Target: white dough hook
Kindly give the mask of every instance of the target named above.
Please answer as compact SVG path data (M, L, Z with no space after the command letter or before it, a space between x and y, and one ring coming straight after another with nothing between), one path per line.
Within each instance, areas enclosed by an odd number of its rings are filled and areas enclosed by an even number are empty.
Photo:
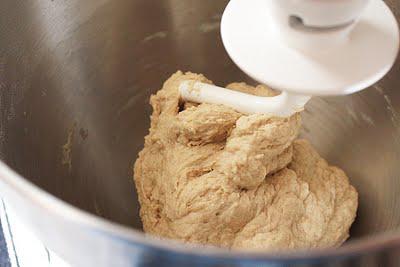
M288 117L303 110L310 97L283 92L279 95L272 97L265 97L252 95L224 88L204 83L188 80L181 83L179 89L181 96L184 100L200 103L222 104L230 107L237 111L246 114L269 114L280 117Z

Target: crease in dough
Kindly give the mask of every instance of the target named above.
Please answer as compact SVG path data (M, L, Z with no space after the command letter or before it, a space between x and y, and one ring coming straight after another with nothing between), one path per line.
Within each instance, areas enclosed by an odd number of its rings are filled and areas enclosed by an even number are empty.
M149 133L145 138L145 145L134 165L134 178L141 206L140 214L145 232L164 238L170 238L200 244L206 244L236 249L260 250L306 249L339 246L349 237L349 229L355 218L358 202L357 193L342 170L331 166L319 156L307 140L297 140L301 124L300 114L296 114L289 118L278 118L265 115L244 115L222 105L183 103L179 96L178 87L182 80L195 80L207 83L213 83L202 75L198 74L177 72L165 82L162 89L152 96L150 102L153 108ZM227 88L263 96L273 96L277 93L264 86L253 87L243 83L232 83Z

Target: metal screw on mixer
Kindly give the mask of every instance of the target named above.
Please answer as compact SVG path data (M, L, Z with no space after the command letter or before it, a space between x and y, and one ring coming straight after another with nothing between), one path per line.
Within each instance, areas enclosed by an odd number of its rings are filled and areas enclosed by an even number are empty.
M227 92L228 89L197 83L195 91L185 82L180 87L181 96L189 101L223 104L245 113L264 113L279 116L288 116L302 109L312 95L345 95L365 89L380 80L391 68L395 61L399 47L399 31L395 17L382 0L312 0L231 0L224 13L221 24L221 34L226 50L236 64L247 74L258 81L283 92L280 96L270 98L250 96L240 93Z

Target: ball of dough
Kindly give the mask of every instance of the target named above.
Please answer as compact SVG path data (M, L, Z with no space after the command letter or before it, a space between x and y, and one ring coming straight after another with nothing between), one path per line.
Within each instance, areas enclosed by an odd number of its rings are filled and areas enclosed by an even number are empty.
M223 105L183 103L179 96L178 87L181 81L190 79L210 83L203 75L178 72L165 82L163 88L150 98L153 111L149 133L145 140L145 145L134 166L134 178L141 206L141 217L145 232L162 237L200 244L206 244L237 249L262 250L305 249L338 246L346 240L349 234L349 229L355 218L358 203L356 190L349 184L348 178L342 170L331 166L317 154L309 142L297 139L301 124L300 114L296 114L289 118L278 118L265 115L245 115ZM262 96L272 96L277 94L264 86L252 87L241 82L227 86L231 89Z

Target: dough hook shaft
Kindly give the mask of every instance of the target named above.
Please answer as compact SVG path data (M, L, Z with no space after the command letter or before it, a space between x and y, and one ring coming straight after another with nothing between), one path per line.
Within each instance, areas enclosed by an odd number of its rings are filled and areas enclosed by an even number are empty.
M288 117L303 110L305 105L309 100L311 96L308 96L284 92L279 95L272 97L264 97L252 95L204 83L189 80L181 83L179 89L181 96L184 100L199 103L222 104L230 107L237 111L247 114L269 114L280 117Z

